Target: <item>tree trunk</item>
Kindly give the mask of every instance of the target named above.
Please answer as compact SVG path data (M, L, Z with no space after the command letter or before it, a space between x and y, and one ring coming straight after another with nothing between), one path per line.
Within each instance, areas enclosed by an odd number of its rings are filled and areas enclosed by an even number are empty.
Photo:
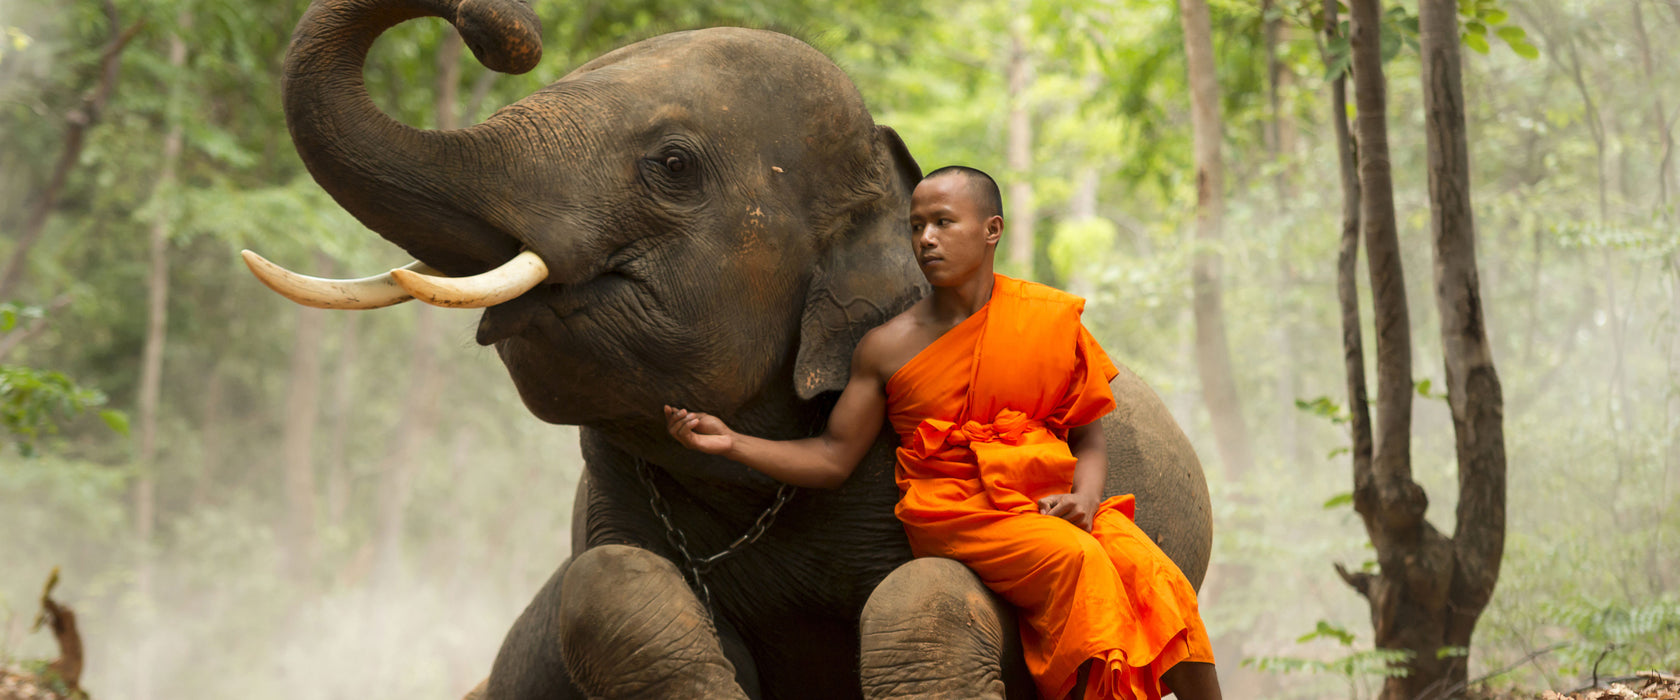
M387 583L400 576L405 568L402 548L402 536L406 529L406 510L411 496L413 476L418 468L417 461L422 454L421 443L431 433L435 418L435 406L443 381L437 362L437 310L421 306L415 309L418 314L408 371L409 390L402 403L404 410L380 468L380 484L377 501L378 518L376 546L378 577Z
M1457 449L1459 498L1452 547L1455 566L1443 615L1446 633L1439 646L1468 648L1477 620L1491 598L1499 573L1505 532L1506 468L1502 421L1502 392L1484 327L1475 252L1469 165L1461 76L1457 0L1421 0L1419 8L1424 104L1425 109L1435 277L1448 398L1452 413ZM1445 675L1435 682L1446 688L1461 688L1467 681L1467 656L1452 656L1446 661Z
M226 443L226 428L225 389L226 379L222 361L218 360L209 370L200 411L199 430L202 442L202 453L200 469L195 478L188 506L196 511L208 505L216 474L221 464Z
M1409 319L1395 217L1386 130L1386 99L1380 52L1380 8L1377 0L1351 0L1352 62L1356 98L1361 231L1368 253L1376 332L1378 395L1373 453L1367 470L1355 459L1354 503L1378 556L1378 574L1351 573L1337 566L1344 579L1370 602L1376 647L1411 652L1407 676L1386 679L1382 700L1410 700L1432 689L1445 674L1446 661L1437 654L1446 633L1446 597L1453 571L1452 543L1424 520L1428 497L1411 478L1409 443L1412 394Z
M360 422L353 419L355 370L359 356L359 327L362 314L343 314L344 321L337 373L333 383L332 414L333 418L324 461L326 472L325 501L326 520L330 527L342 527L349 503L350 483L350 467L348 459L348 439L352 425Z
M310 575L315 554L316 487L314 451L316 426L318 422L322 363L321 346L325 333L327 311L298 306L298 321L291 355L282 448L286 516L282 539L284 554L283 571L296 582L306 580ZM315 269L327 269L332 263L325 254L317 252L314 263Z
M100 58L97 82L75 109L65 115L66 129L63 148L45 187L31 199L33 203L4 270L0 275L0 300L10 299L15 293L25 270L28 253L39 239L72 170L77 164L85 142L86 133L98 120L116 84L120 71L120 55L143 25L138 22L122 30L114 0L104 0L103 5L108 24L108 37Z
M152 551L156 519L157 427L164 353L166 349L169 284L169 241L174 208L176 170L183 144L183 118L175 111L180 101L178 91L165 102L170 124L161 148L160 168L153 192L154 200L163 199L149 231L148 318L138 396L139 435L138 476L134 488L135 529L140 555L136 573L136 587L139 598L149 607L153 598L154 576ZM150 642L143 639L136 651L135 699L146 700L152 697L153 686ZM178 31L171 35L168 61L173 74L180 74L186 65L187 46ZM191 17L184 11L177 16L177 25L183 31L190 26Z
M1204 0L1180 0L1191 94L1197 194L1196 252L1192 264L1196 357L1204 402L1209 410L1226 477L1236 479L1250 471L1253 463L1251 443L1232 373L1222 307L1220 253L1223 206L1223 164L1221 158L1222 129L1209 8Z
M1662 97L1663 90L1651 90L1654 123L1658 131L1658 142L1661 146L1661 153L1657 167L1658 195L1657 203L1659 209L1666 207L1671 189L1670 175L1673 147L1673 134ZM1634 32L1640 52L1642 70L1648 85L1660 85L1664 79L1657 74L1641 8L1643 0L1631 0Z
M1023 277L1032 276L1035 233L1035 207L1033 187L1030 179L1032 170L1032 129L1029 94L1034 78L1034 68L1027 44L1026 30L1019 21L1011 23L1008 74L1008 101L1009 105L1006 149L1008 176L1008 225L1009 261Z
M1337 273L1337 286L1341 317L1344 364L1347 378L1348 402L1352 443L1350 452L1354 474L1370 473L1373 446L1364 362L1362 325L1360 319L1357 279L1359 248L1361 193L1356 146L1348 124L1346 104L1346 74L1338 74L1331 83L1331 118L1337 143L1343 197L1342 218ZM1338 11L1339 0L1324 0L1325 27L1328 43L1340 38ZM1324 63L1331 64L1327 55Z

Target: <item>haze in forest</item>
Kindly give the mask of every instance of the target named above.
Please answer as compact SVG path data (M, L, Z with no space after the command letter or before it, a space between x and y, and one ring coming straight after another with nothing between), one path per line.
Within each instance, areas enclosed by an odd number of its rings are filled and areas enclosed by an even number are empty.
M576 428L545 425L525 410L494 352L473 342L478 314L412 304L366 313L301 309L252 280L237 252L250 247L292 269L339 278L372 274L409 261L342 210L306 173L288 138L277 80L288 36L307 3L216 0L0 0L0 340L0 663L55 656L50 635L28 631L44 579L60 566L59 599L77 609L88 648L84 686L101 698L458 697L483 678L510 623L571 549L570 511L581 464ZM1106 349L1160 394L1198 450L1215 506L1214 564L1200 601L1229 697L1375 697L1383 681L1367 604L1332 568L1366 569L1376 555L1351 499L1349 404L1336 283L1343 194L1329 84L1348 68L1347 47L1325 37L1319 0L1208 1L1224 180L1221 236L1199 237L1191 89L1179 3L1144 0L957 2L566 3L535 0L546 34L543 64L521 77L487 72L441 20L411 21L378 40L366 69L369 92L388 115L422 128L472 124L612 48L669 30L722 24L779 28L823 49L853 77L879 123L895 127L924 169L962 162L997 174L1012 216L1003 270L1088 297L1085 321ZM1680 111L1680 5L1673 0L1476 0L1460 15L1463 91L1483 321L1501 382L1507 483L1504 552L1498 583L1469 648L1469 677L1500 687L1565 690L1641 669L1680 670L1680 280L1674 123ZM1384 3L1386 111L1398 244L1412 331L1411 470L1429 497L1428 520L1452 535L1459 474L1435 301L1417 1ZM1220 293L1235 418L1210 411L1197 361L1194 275L1211 258ZM1362 256L1358 276L1372 403L1377 395L1370 293ZM1234 453L1218 436L1232 424L1247 446Z

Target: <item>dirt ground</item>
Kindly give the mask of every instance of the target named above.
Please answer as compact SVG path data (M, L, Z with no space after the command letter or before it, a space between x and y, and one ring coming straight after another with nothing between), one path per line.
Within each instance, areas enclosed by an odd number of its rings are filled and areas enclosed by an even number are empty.
M62 683L54 684L45 684L35 675L16 668L0 667L0 700L69 700L73 698L86 698L82 693L71 694L60 691L66 690Z
M1654 672L1643 672L1632 676L1601 681L1599 687L1583 689L1567 693L1545 691L1538 694L1504 691L1478 690L1466 695L1468 700L1680 700L1680 674L1666 674Z

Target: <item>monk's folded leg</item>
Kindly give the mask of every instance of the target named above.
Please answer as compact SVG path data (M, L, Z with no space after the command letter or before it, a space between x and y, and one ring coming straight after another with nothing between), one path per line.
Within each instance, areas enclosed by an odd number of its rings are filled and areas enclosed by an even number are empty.
M1146 639L1135 634L1135 607L1102 545L1089 533L1060 518L1034 513L1015 513L995 510L964 514L935 524L930 532L907 527L913 541L939 542L938 553L965 563L990 588L1020 610L1022 640L1028 666L1043 697L1061 698L1073 687L1078 667L1089 659L1128 654L1152 658L1154 654Z
M1157 668L1157 674L1181 660L1213 664L1211 643L1200 617L1196 592L1176 564L1128 517L1112 509L1100 509L1094 521L1092 534L1102 545L1135 604L1139 620L1154 628L1147 635L1160 640L1182 639L1183 649L1168 650L1166 664Z

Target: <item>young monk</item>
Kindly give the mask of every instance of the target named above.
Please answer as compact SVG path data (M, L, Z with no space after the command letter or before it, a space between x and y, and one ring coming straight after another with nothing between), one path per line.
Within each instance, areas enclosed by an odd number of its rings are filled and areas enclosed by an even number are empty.
M850 375L822 436L774 442L733 432L716 416L666 406L670 432L684 446L737 461L789 485L832 489L845 481L873 443L885 417L901 438L896 476L902 495L896 509L916 556L943 556L961 561L1021 613L1020 631L1029 669L1043 698L1158 698L1171 691L1184 700L1219 699L1209 638L1200 620L1194 591L1178 568L1133 522L1134 502L1130 494L1101 500L1107 466L1100 417L1116 407L1108 383L1118 372L1079 320L1084 300L1052 288L993 274L994 250L1004 230L1000 192L991 177L971 168L953 166L936 170L918 184L912 198L911 235L918 262L933 294L864 336L855 351Z

